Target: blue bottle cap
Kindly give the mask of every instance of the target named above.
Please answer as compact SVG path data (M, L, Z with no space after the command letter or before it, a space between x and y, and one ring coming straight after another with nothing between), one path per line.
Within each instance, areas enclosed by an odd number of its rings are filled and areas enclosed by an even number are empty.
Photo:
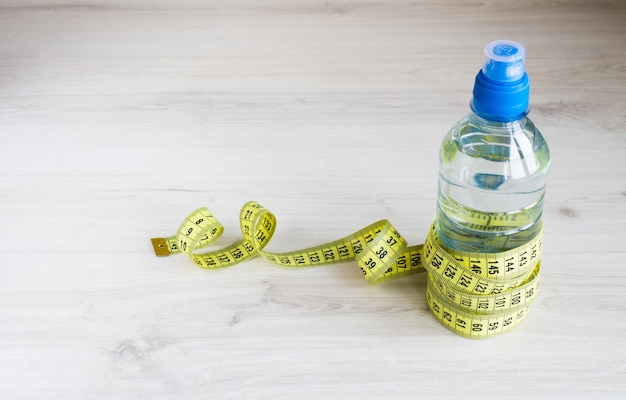
M474 112L485 119L502 122L512 121L522 118L528 113L529 97L529 82L524 63L525 51L524 47L517 42L506 40L497 40L486 45L485 49L486 61L476 77L471 105Z

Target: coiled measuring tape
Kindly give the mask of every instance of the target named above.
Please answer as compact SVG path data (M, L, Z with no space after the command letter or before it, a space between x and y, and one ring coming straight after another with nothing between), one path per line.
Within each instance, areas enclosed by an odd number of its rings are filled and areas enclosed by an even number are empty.
M285 268L306 268L355 261L367 281L374 284L426 271L428 276L426 298L431 311L437 320L450 330L464 337L478 339L499 335L515 327L526 317L530 305L537 295L542 247L542 232L522 246L502 253L474 253L445 248L441 245L433 224L423 245L409 246L388 220L381 220L339 240L292 252L274 253L264 251L276 230L276 216L256 202L248 202L242 207L239 218L243 239L223 249L206 253L196 251L212 244L222 235L224 228L207 208L199 208L184 219L175 235L164 238L153 238L152 243L157 257L184 252L197 266L206 269L218 269L232 266L258 256Z

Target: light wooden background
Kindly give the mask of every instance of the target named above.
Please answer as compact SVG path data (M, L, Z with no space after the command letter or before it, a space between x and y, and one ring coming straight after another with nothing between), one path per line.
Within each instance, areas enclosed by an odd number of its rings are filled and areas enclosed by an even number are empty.
M0 398L7 399L424 399L436 398L613 399L626 398L626 132L626 7L624 1L390 1L240 0L234 1L0 0ZM276 214L280 225L270 250L292 250L336 239L379 219L387 217L412 244L422 243L435 208L438 145L449 127L467 111L475 74L483 61L483 45L497 38L515 39L526 45L533 119L550 143L553 159L544 217L545 247L540 295L526 321L512 333L479 343L455 336L438 324L426 309L424 275L369 287L354 264L292 272L259 260L218 272L202 271L182 256L158 259L152 254L149 237L171 235L189 211L207 205L226 227L225 244L238 239L237 213L244 202L257 199Z

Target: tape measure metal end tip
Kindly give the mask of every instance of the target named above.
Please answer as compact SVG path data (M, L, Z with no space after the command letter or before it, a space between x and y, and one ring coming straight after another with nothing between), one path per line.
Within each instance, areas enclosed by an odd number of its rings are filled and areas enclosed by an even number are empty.
M152 238L151 240L156 256L160 257L169 256L171 252L170 251L166 240L162 238Z

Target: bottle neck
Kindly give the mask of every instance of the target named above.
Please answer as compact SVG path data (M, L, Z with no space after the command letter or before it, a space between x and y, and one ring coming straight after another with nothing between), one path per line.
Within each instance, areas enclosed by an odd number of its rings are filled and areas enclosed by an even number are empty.
M512 120L508 121L498 121L486 118L478 114L474 109L474 107L470 107L469 117L476 125L483 126L492 129L510 131L516 126L522 125L526 122L527 118L527 114L521 115L519 119Z

